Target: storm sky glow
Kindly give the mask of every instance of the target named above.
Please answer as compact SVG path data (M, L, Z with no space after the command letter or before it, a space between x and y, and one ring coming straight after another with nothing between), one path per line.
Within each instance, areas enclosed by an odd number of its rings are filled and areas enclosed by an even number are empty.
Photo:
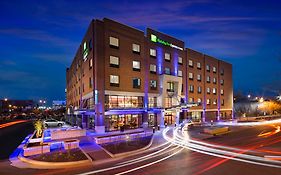
M48 101L65 98L64 90L65 86L65 69L71 62L91 19L96 18L101 19L105 17L113 19L142 30L149 27L183 40L188 47L221 59L233 64L233 72L234 90L257 95L276 95L277 91L281 86L281 2L275 1L235 1L224 0L220 1L212 0L168 1L164 0L158 1L70 1L64 0L34 1L28 0L26 1L0 1L0 8L0 93L0 98L6 97L16 99L47 99Z

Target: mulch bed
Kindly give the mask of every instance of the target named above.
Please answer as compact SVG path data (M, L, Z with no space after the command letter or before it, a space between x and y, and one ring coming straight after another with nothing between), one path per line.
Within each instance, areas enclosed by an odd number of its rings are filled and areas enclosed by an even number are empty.
M48 153L46 153L39 155L30 156L29 158L35 160L49 162L70 162L74 161L87 160L87 158L84 154L80 149L76 148L77 149L65 150L58 150Z
M144 137L131 140L126 141L122 141L110 143L103 144L99 145L101 146L108 151L113 154L123 153L125 152L132 151L143 148L143 147L147 146L150 142L152 138L152 136L147 136L149 137Z

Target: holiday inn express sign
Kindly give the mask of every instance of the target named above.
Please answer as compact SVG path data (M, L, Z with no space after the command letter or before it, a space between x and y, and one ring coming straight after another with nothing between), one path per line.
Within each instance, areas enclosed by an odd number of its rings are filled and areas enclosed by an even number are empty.
M165 41L159 38L155 35L151 34L151 38L150 38L152 42L159 43L163 45L169 46L173 48L180 49L178 50L182 50L184 49L180 47L168 42L169 41Z

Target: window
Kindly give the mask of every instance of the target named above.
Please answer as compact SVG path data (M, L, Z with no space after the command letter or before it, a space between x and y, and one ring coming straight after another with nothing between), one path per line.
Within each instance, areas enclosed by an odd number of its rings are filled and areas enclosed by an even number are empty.
M224 75L224 71L223 67L220 71L220 74L223 75Z
M155 57L156 57L156 50L154 49L150 49L150 56Z
M156 73L156 65L154 64L150 64L150 72L152 73Z
M149 106L150 108L157 107L157 97L149 97Z
M194 102L194 98L192 98L190 97L188 101L190 102L188 103L193 103Z
M213 94L216 94L216 88L213 88Z
M170 55L169 53L165 53L165 59L166 61L170 61L171 60Z
M132 44L132 49L134 53L140 53L140 45L138 44Z
M202 99L200 98L198 98L197 102L200 103L202 102Z
M194 86L193 85L189 85L189 92L194 92Z
M89 68L91 69L93 66L93 59L90 59L89 62Z
M193 67L193 61L191 60L189 60L189 67Z
M119 86L119 76L117 75L110 75L110 85L113 86Z
M201 69L201 63L199 62L197 62L197 68L200 69Z
M167 82L168 88L167 86L167 91L170 92L174 92L174 82Z
M170 75L171 74L170 69L171 68L165 68L165 74Z
M207 76L207 83L210 83L210 76Z
M213 105L216 105L217 103L217 99L214 99L213 101Z
M133 66L133 70L136 71L140 71L140 61L133 61L133 65L131 66Z
M210 66L208 65L206 65L206 69L209 73L210 71Z
M211 101L212 100L208 99L206 101L207 105L210 105Z
M213 67L213 73L216 73L216 67Z
M213 84L216 84L216 78L214 76L213 80Z
M93 48L92 39L90 39L89 42L89 49L91 50Z
M120 47L119 46L119 39L114 37L110 36L110 46L116 48Z
M152 90L156 90L157 88L157 81L155 80L151 80L150 83L150 87Z
M224 106L224 99L221 100L221 105Z
M221 89L221 95L224 95L224 91L225 90Z
M178 70L178 76L181 77L182 77L182 71L180 70Z
M84 83L82 85L82 92L85 92Z
M222 85L224 84L224 80L222 78L220 81L221 86Z
M201 81L201 74L198 74L197 76L197 80L200 81Z
M193 73L189 73L189 79L192 80L193 80Z
M178 62L179 64L183 64L183 62L182 57L178 57Z
M133 88L140 88L141 83L141 79L139 78L133 78Z
M89 77L89 88L92 88L93 86L93 82L91 77Z
M202 90L201 86L198 86L198 94L201 94Z
M119 58L115 56L110 56L110 67L119 67Z
M208 86L207 90L207 94L210 94L210 88Z

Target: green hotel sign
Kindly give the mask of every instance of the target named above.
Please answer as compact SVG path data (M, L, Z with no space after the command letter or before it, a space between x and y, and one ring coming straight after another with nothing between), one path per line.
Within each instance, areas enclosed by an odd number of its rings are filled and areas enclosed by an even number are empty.
M83 47L83 60L86 61L87 59L87 57L89 53L89 49L87 47L87 42L84 42Z
M165 41L157 37L156 35L152 34L151 33L151 38L150 38L152 42L159 43L163 45L167 46L181 50L183 50L183 48L175 45L171 43L170 43L167 41Z

